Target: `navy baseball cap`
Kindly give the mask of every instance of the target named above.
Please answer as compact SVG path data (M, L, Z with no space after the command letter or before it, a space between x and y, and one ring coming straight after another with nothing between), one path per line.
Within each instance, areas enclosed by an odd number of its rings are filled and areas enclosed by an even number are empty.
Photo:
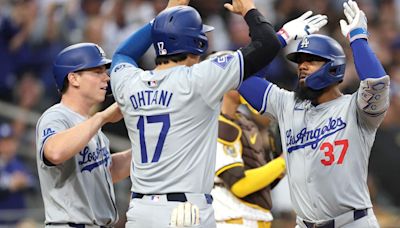
M0 124L0 139L9 138L13 136L13 130L10 124L5 123L1 123L3 124Z

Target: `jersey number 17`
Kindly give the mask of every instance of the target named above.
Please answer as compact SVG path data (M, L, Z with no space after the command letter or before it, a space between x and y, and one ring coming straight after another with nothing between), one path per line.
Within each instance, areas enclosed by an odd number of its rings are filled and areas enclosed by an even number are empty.
M145 116L140 116L137 124L137 129L139 129L140 140L141 154L141 159L142 163L148 163L147 149L146 145L145 136L145 122L144 120L145 118L148 124L155 123L162 123L162 127L159 135L155 150L154 155L151 162L158 162L160 158L163 146L170 127L170 119L169 114L164 114L160 115L149 116L143 117Z

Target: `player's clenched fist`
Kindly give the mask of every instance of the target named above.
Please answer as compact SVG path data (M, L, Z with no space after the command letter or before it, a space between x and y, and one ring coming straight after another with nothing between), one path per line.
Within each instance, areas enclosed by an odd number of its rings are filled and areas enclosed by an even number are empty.
M173 209L171 216L170 225L170 227L188 227L201 224L200 223L199 212L199 207L189 202L184 202L186 203L180 203L177 207Z
M243 15L241 16L245 16L248 11L252 9L256 8L254 3L253 0L233 0L232 3L233 4L226 3L225 2L224 7L233 13Z

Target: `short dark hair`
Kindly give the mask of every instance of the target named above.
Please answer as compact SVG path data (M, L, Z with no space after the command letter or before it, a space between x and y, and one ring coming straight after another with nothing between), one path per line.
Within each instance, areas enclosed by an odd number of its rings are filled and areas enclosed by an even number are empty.
M178 54L171 55L165 56L157 56L155 60L156 65L166 64L170 62L171 61L176 63L184 60L188 57L188 53L180 53Z

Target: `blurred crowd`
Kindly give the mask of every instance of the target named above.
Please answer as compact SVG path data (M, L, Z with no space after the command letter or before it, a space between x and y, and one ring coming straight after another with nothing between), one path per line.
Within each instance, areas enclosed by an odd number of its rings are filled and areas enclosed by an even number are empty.
M52 63L57 53L70 44L81 42L91 42L99 44L105 51L108 57L111 57L117 45L131 33L149 21L166 6L168 0L0 0L0 193L0 225L9 223L27 227L36 224L43 224L44 216L36 169L34 137L36 120L43 111L58 101L59 97L52 74ZM400 0L357 0L358 4L368 17L369 42L391 78L391 104L385 119L378 131L370 160L370 191L374 204L374 209L382 227L400 227L400 167L398 163L400 159L400 52ZM255 0L257 6L277 30L286 22L297 17L306 11L311 10L315 13L328 15L329 23L319 32L331 36L340 42L345 50L348 62L346 69L345 79L341 85L343 93L352 93L357 90L359 83L348 42L340 32L339 20L343 18L342 6L343 0ZM217 28L209 36L209 51L232 50L245 45L250 41L248 28L243 19L227 12L223 7L224 0L193 0L190 5L199 10L205 23ZM292 90L296 87L297 79L294 65L285 60L285 54L295 49L295 44L284 49L268 68L267 78L281 87ZM116 194L120 202L120 213L122 220L129 200L129 180L116 186ZM140 61L140 65L146 69L154 67L154 52L151 48ZM105 131L127 138L123 122L114 126L106 127ZM282 220L294 218L286 215L291 208L276 206L275 216ZM103 106L107 106L114 101L109 96Z

